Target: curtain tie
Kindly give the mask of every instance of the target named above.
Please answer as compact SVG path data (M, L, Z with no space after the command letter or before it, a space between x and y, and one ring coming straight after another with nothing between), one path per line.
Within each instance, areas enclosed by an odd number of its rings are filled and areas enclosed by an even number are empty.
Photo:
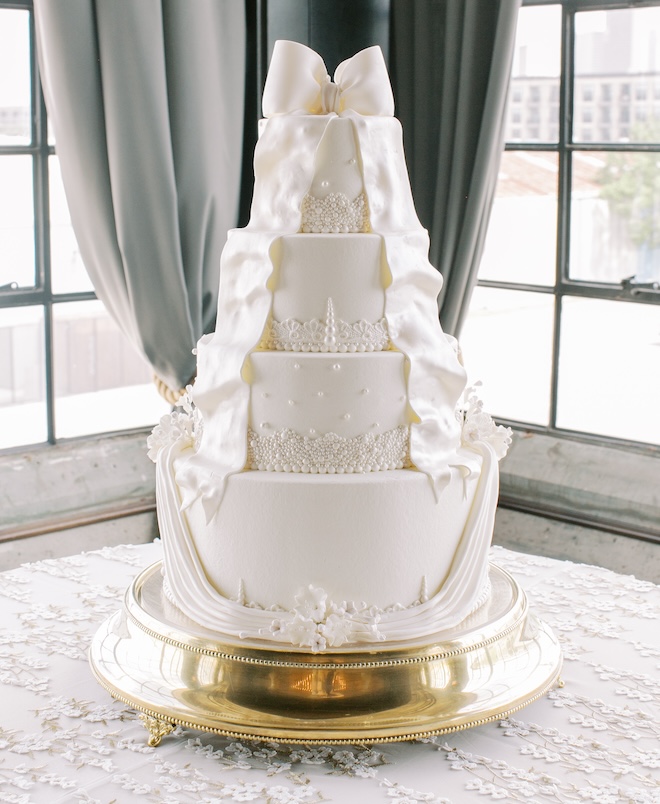
M321 57L313 50L300 43L279 39L275 44L265 84L262 103L263 113L265 118L287 114L341 114L349 110L365 116L394 116L394 101L386 65L380 47L374 46L364 49L338 66L332 82Z

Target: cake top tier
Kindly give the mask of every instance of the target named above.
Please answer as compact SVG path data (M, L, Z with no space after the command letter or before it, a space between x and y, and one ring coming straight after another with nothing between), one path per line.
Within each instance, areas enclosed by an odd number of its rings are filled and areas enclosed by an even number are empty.
M260 135L255 152L255 184L249 224L249 230L286 234L309 231L378 233L419 231L421 227L415 212L404 156L400 122L393 116L394 102L384 57L378 47L367 48L338 66L332 82L321 57L309 48L296 42L278 41L274 48L263 94L264 119L260 124ZM342 161L340 177L337 159L325 160L322 153L327 150L342 154L349 150L355 155ZM302 201L308 195L305 212Z
M308 115L332 116L359 115L392 117L394 109L393 96L383 56L379 47L367 48L339 65L332 81L320 56L308 47L296 42L280 40L275 43L263 96L263 111L266 118L286 116L297 118ZM371 230L359 148L355 131L349 119L329 122L316 149L312 183L302 202L300 232L363 233Z

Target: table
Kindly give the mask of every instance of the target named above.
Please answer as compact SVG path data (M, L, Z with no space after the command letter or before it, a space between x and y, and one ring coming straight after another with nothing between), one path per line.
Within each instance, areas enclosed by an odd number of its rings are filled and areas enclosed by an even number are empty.
M113 699L93 680L85 652L98 625L119 607L125 588L140 570L161 557L161 544L109 548L61 559L40 561L0 575L0 801L21 804L160 802L178 804L254 801L269 804L315 804L330 801L345 804L470 804L474 802L580 802L652 804L660 801L660 587L606 570L492 548L492 561L511 573L526 591L533 610L553 628L563 643L565 684L506 720L429 740L368 746L295 746L258 742L242 742L179 728L156 748L147 747L147 733L135 713Z

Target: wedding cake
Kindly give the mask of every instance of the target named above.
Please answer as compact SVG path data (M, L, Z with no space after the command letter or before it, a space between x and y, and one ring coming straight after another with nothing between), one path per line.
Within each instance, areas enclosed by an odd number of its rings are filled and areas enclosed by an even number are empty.
M231 232L222 256L216 331L197 344L198 377L178 410L162 420L149 438L150 456L156 461L158 521L164 550L164 592L171 606L224 641L315 652L403 646L429 639L460 623L488 599L488 556L498 492L498 465L509 441L509 430L495 425L469 389L455 340L441 331L436 300L443 280L428 260L428 236L416 217L387 70L379 47L368 48L339 66L332 82L320 57L302 44L280 41L275 46L263 96L264 119L255 153L255 187L249 225Z

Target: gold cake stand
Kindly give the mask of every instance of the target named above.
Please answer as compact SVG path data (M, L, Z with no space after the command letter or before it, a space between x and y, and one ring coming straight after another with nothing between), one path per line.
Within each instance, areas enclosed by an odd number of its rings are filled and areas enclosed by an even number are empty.
M162 593L162 561L144 570L127 590L123 608L105 622L97 633L90 648L90 662L96 678L111 695L140 712L149 733L149 745L156 745L177 725L243 739L265 739L296 743L324 743L329 744L400 741L458 731L504 717L543 695L560 680L561 650L551 630L530 612L525 595L513 578L497 566L490 565L491 596L488 602L456 628L417 644L316 654L249 643L218 642L212 633L193 623L168 603Z

